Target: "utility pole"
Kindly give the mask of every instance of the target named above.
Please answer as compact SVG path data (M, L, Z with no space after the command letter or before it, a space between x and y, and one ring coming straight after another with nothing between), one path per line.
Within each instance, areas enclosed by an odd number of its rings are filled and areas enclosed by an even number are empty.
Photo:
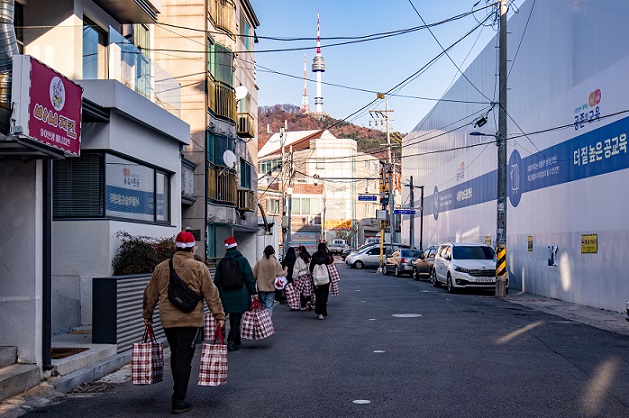
M293 149L291 144L289 149L289 153L288 160L289 158L288 178L287 201L288 205L287 210L287 235L286 246L284 246L284 256L292 244L292 231L291 227L292 215L292 195L293 191L292 189L293 167Z
M495 295L499 297L506 297L507 263L506 248L507 226L507 125L507 9L507 0L500 0L499 64L499 117L498 123L499 131L496 139L498 148L497 175L498 179L496 247L497 256L496 273L496 286Z
M410 207L414 209L415 205L414 200L414 188L418 188L421 189L420 206L420 242L419 249L423 251L423 217L424 195L424 186L415 186L413 183L413 176L410 176L409 182L410 192ZM409 233L409 244L414 247L414 222L415 214L411 215Z

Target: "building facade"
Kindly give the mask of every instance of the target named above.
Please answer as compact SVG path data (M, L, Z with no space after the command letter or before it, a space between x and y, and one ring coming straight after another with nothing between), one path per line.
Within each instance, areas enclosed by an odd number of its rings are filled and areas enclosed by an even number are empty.
M179 82L153 63L151 52L153 39L151 26L159 14L159 2L138 1L76 0L51 3L43 0L15 1L15 23L19 52L30 56L83 87L80 155L64 158L64 153L34 156L20 150L7 157L5 146L0 147L0 188L4 196L15 196L0 205L0 230L6 239L0 244L0 309L4 313L0 329L0 345L17 346L18 362L34 364L43 372L50 369L50 335L91 324L92 278L111 276L112 263L120 244L118 232L161 238L173 237L181 228L181 163L179 149L189 143L189 126L179 118L180 104ZM14 126L0 141L4 144L20 137L23 128Z
M361 200L358 196L369 195L376 199L380 189L380 163L378 159L368 154L358 152L355 140L338 138L326 130L285 132L274 134L259 152L259 162L260 182L259 199L267 215L283 216L283 227L287 227L287 217L290 212L292 238L291 245L307 242L311 244L321 240L329 241L336 238L348 239L351 246L358 246L369 236L374 236L379 232L369 226L374 222L366 221L375 218L379 204L377 200ZM285 206L284 196L288 197Z
M627 198L622 191L628 174L626 136L628 126L626 74L629 68L629 51L622 28L629 9L629 4L620 0L608 0L592 3L560 0L551 2L526 1L508 21L507 162L507 267L511 288L581 304L617 311L622 311L629 294L629 281L625 280L626 263L622 253L629 244L629 222L625 214ZM414 183L425 187L424 244L437 244L447 241L495 242L497 218L497 159L495 141L497 126L497 37L481 53L446 94L430 113L403 141L402 173L405 182L414 175ZM485 136L469 135L480 130ZM409 222L404 220L404 230L408 231ZM482 119L488 120L485 126L477 122ZM452 131L455 121L461 128Z
M257 252L256 237L258 226L255 192L257 188L257 107L258 87L256 83L254 53L255 31L259 23L249 0L201 0L193 1L163 0L159 24L155 26L156 41L163 50L155 50L155 60L177 78L182 85L182 107L181 118L191 125L191 142L183 148L184 165L183 172L182 224L193 231L198 243L198 253L205 256L209 263L213 263L224 254L224 238L234 235L242 252L252 260Z

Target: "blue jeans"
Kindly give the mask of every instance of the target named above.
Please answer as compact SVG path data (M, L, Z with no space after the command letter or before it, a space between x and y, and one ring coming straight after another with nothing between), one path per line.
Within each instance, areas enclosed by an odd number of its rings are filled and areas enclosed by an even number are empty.
M269 311L269 315L272 316L273 310L273 306L275 298L275 293L274 291L272 292L258 292L258 296L263 308L267 309Z

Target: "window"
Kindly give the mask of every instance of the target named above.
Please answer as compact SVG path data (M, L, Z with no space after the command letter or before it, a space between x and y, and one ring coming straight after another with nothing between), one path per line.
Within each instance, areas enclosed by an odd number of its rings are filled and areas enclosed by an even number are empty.
M53 218L91 218L104 216L103 185L103 156L99 154L84 154L79 158L70 158L53 162Z
M234 55L232 51L220 45L210 43L208 46L209 51L208 56L208 71L213 75L215 79L228 85L233 87L234 67Z
M235 151L235 140L231 138L221 135L216 135L206 132L207 138L207 160L215 165L222 166L227 166L223 160L223 155L226 150Z
M242 188L251 189L251 166L246 160L242 159L240 161L240 185Z
M268 215L275 215L279 214L280 206L280 204L279 199L267 199L266 202L266 211Z
M169 188L170 179L168 175L161 172L156 172L156 185L157 201L156 218L158 222L168 222L170 219L170 186Z
M83 79L103 79L107 78L107 35L105 31L88 18L84 17L83 26Z
M242 37L244 46L247 51L250 51L253 43L253 41L251 37L252 33L250 24L248 22L243 12L241 15L241 25L240 23Z

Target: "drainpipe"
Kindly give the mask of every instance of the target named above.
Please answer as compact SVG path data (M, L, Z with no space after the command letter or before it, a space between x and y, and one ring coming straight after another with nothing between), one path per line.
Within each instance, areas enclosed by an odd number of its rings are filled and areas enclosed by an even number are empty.
M52 166L53 162L49 159L44 159L42 163L43 169L44 194L43 199L43 258L42 262L43 266L42 277L42 370L48 371L53 369L52 362L52 333L51 329L52 317L52 256L51 252L52 248Z
M12 68L12 57L18 54L18 48L14 26L14 17L15 5L14 0L0 0L0 133L8 134L10 130L10 121L12 109L11 96Z

